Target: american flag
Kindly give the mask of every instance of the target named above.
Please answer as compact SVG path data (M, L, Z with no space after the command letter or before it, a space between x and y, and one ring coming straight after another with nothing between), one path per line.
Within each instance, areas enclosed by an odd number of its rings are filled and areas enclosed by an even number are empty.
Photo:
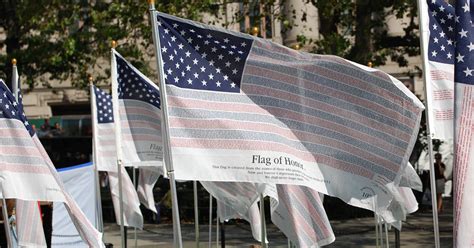
M208 181L242 181L305 185L316 190L341 198L347 202L352 198L363 199L378 194L381 203L392 198L381 190L390 182L398 183L415 141L423 106L415 96L406 90L402 84L386 74L334 56L324 56L295 51L269 41L229 31L158 13L157 19L167 94L171 151L177 179Z
M427 101L429 105L430 116L430 128L434 138L443 139L453 139L454 101L454 62L457 54L455 54L456 28L455 22L456 18L454 7L446 1L442 0L424 0L421 13L424 27L430 32L424 33L425 37L425 47L428 47L424 55L427 64L426 68L427 86Z
M5 198L14 198L26 200L60 201L65 199L60 192L59 185L55 182L46 162L42 159L33 139L36 135L20 106L15 99L13 95L1 79L0 81L0 151L2 155L0 158L0 173L3 179L3 190L5 194Z
M123 154L123 161L126 166L129 165L143 166L147 165L158 166L162 166L162 156L161 121L160 94L158 88L154 83L128 62L118 53L114 49L112 61L113 72L112 75L113 84L117 84L118 110L119 108ZM115 93L116 92L112 92L112 97Z
M27 120L26 116L19 106L14 97L2 80L0 80L0 153L3 154L0 158L0 174L4 179L2 185L5 198L13 198L30 201L57 201L64 202L69 213L81 236L89 246L99 247L103 247L100 234L87 219L74 201L66 191L47 153L33 130Z
M454 241L455 247L470 247L474 246L474 224L472 220L474 217L474 200L471 193L474 191L474 169L473 171L474 160L474 83L474 0L458 0L455 4L456 11L455 15L456 25L455 40L456 44L455 53L455 66L454 70L455 92L455 153L454 176L454 206L455 210L454 227Z

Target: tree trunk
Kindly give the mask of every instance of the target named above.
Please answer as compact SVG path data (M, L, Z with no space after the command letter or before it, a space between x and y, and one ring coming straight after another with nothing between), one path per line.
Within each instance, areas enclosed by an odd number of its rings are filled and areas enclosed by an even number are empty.
M350 59L356 62L366 65L370 60L372 56L373 51L372 30L372 6L377 3L373 2L379 0L356 0L356 17L355 38L355 42L354 46L351 51L350 55Z

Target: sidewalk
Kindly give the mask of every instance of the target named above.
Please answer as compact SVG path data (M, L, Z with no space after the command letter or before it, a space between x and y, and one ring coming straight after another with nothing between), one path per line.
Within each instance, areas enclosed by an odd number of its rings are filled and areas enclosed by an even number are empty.
M327 247L359 247L363 248L376 247L375 238L374 217L332 221L331 224L336 237L336 241ZM407 217L407 221L403 222L402 229L400 236L400 247L408 248L429 247L434 247L432 215L431 210L422 209ZM168 224L146 224L143 230L138 230L137 247L143 248L160 247L172 247L173 236L172 225ZM225 226L225 240L226 247L249 247L253 244L259 244L252 237L249 224L239 223ZM445 211L439 215L440 237L440 243L443 248L452 247L452 231L453 223L452 198L445 198ZM269 224L267 228L269 247L288 247L287 240L283 234L274 225ZM120 247L120 227L113 223L107 223L105 227L105 241L111 243L116 247ZM194 224L181 224L183 243L183 247L196 247L195 243ZM209 225L200 225L200 247L208 247ZM134 234L133 229L128 229L128 247L135 247ZM395 235L392 229L389 234L390 247L395 247ZM215 224L212 235L213 247L215 247L216 237Z

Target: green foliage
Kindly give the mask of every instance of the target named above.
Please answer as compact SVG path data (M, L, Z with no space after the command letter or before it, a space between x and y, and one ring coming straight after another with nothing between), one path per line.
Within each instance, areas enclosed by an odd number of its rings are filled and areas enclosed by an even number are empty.
M16 57L21 75L27 79L27 83L32 87L39 84L48 85L48 81L55 80L63 81L70 80L76 87L83 87L87 85L88 74L94 73L93 77L96 81L108 83L108 79L111 41L116 39L118 44L117 50L147 75L151 75L148 60L153 56L151 28L149 21L148 5L146 1L127 0L117 1L97 0L93 1L79 0L19 0L17 1L0 1L0 28L6 35L5 39L0 39L0 49L5 48L7 54L0 54L0 78L8 78L11 74L11 59ZM202 12L211 12L215 9L213 0L205 0L201 1L193 0L169 0L159 2L156 9L175 15L199 20Z

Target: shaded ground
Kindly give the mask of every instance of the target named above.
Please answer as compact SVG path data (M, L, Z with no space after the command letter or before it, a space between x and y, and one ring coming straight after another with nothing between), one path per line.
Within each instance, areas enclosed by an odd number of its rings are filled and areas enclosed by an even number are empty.
M373 217L367 217L344 220L331 220L332 227L336 236L336 241L327 247L375 247L376 243L375 238L374 220ZM408 248L415 247L434 247L432 213L430 209L422 209L409 216L403 225L400 237L400 247ZM137 241L138 247L142 248L161 247L172 247L173 236L171 224L147 224L144 229L137 232L138 236ZM252 237L249 224L241 222L225 225L225 231L226 247L249 247L253 244L258 244ZM445 198L445 211L439 215L440 235L440 241L441 247L452 247L452 232L453 222L452 202L451 198ZM269 224L267 228L268 232L269 247L288 247L287 240L283 234L274 225ZM119 226L109 222L105 227L105 238L107 242L111 243L116 247L120 247L120 237ZM196 247L195 243L194 224L181 224L184 247ZM209 228L208 225L200 225L200 247L208 247ZM135 247L133 228L128 230L128 247ZM389 234L390 247L395 247L395 235L392 229ZM213 229L212 238L215 248L216 237L214 224Z

